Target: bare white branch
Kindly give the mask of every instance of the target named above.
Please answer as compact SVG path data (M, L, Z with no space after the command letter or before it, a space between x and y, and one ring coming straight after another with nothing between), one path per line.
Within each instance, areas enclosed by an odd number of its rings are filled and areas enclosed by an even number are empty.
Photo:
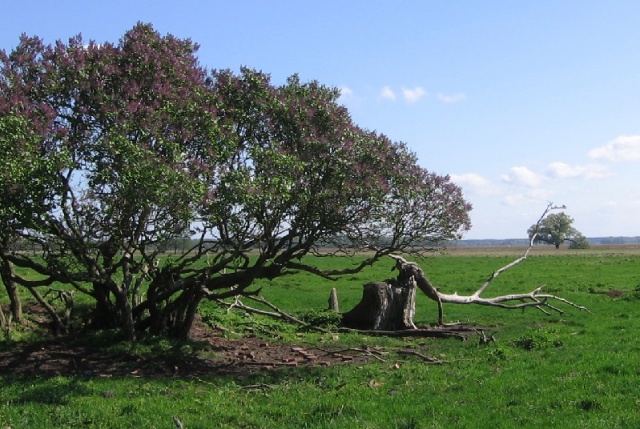
M396 267L403 275L414 278L418 287L430 298L438 303L439 315L439 324L443 323L442 303L475 304L510 309L522 309L528 307L535 307L548 314L547 309L563 314L563 310L549 303L549 301L560 302L583 311L591 313L586 307L578 305L560 296L551 294L541 293L544 285L526 293L518 293L486 298L480 296L499 275L528 258L531 249L535 240L536 232L531 238L527 249L521 257L493 272L481 286L471 295L446 294L439 291L433 286L419 266L414 262L406 261L403 257L396 255L388 255L396 261ZM553 210L567 208L563 206L555 206L550 202L535 225L535 231L548 213Z
M252 313L288 321L288 322L299 325L308 329L323 332L328 332L327 330L311 325L285 312L262 297L244 296L248 299L261 304L269 308L274 311L269 311L245 305L237 296L233 303L226 302L222 300L217 300L218 304L228 307L228 310L235 308L242 310L248 313Z

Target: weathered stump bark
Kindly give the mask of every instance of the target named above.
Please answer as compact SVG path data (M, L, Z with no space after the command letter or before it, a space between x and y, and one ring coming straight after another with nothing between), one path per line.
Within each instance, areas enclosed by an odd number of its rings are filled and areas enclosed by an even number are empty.
M400 283L395 280L388 280L384 282L373 282L363 285L363 295L361 301L350 311L343 314L342 322L345 327L364 330L393 330L416 329L413 319L415 312L415 302L416 284L412 278L405 282Z
M339 313L339 304L338 300L337 289L336 288L332 288L330 293L329 304L329 309L337 313Z

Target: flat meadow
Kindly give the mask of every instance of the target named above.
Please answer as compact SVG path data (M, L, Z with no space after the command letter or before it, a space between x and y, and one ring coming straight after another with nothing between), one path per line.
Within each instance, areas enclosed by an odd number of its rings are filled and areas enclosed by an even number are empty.
M640 428L640 246L596 247L582 251L536 246L527 260L500 275L482 296L530 291L544 284L546 291L588 308L590 313L560 303L554 304L564 312L546 314L537 309L511 310L481 306L444 304L445 321L483 327L496 341L483 342L478 334L465 340L409 337L395 338L340 332L323 333L300 329L262 316L232 313L209 302L201 308L202 319L225 327L224 336L254 335L272 343L337 350L375 351L367 361L326 366L310 365L231 375L216 374L193 377L118 377L0 374L0 423L2 428L172 428L362 428ZM293 315L323 314L331 288L337 288L342 312L359 302L364 283L394 276L391 259L385 259L360 273L331 281L303 273L257 284L264 298ZM452 248L417 260L433 284L446 293L471 294L496 270L523 254L524 248ZM214 356L216 352L192 343L176 344L161 339L124 346L142 355L172 351L192 355ZM415 321L418 326L432 325L437 319L436 305L418 292ZM28 339L7 335L0 348L7 351ZM335 258L322 258L325 267L342 266L349 262Z

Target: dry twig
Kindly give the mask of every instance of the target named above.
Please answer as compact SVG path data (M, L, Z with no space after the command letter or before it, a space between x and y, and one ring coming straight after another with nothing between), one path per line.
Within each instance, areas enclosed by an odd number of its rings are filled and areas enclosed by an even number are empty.
M398 354L407 355L413 355L419 357L424 361L427 363L432 364L444 364L445 362L439 359L425 355L419 352L413 350L405 349L404 350L400 350L399 349Z

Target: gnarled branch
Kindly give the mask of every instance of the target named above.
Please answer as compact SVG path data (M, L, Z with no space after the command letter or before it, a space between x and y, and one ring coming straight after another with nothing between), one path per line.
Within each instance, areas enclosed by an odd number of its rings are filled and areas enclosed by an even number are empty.
M535 307L546 313L547 309L563 314L563 310L551 304L550 301L557 301L578 309L591 313L588 308L574 303L560 296L542 293L543 285L529 292L504 295L490 298L484 298L480 296L500 274L524 261L528 256L535 240L536 234L534 233L524 254L519 258L493 272L481 286L471 295L446 294L439 291L431 283L417 263L406 261L403 257L396 255L388 255L396 261L396 268L400 271L399 280L414 278L418 287L430 298L438 303L439 314L438 319L439 324L443 324L443 316L442 303L475 304L510 309L522 309L528 307ZM552 210L566 207L556 207L550 202L536 224L536 228L548 213Z

